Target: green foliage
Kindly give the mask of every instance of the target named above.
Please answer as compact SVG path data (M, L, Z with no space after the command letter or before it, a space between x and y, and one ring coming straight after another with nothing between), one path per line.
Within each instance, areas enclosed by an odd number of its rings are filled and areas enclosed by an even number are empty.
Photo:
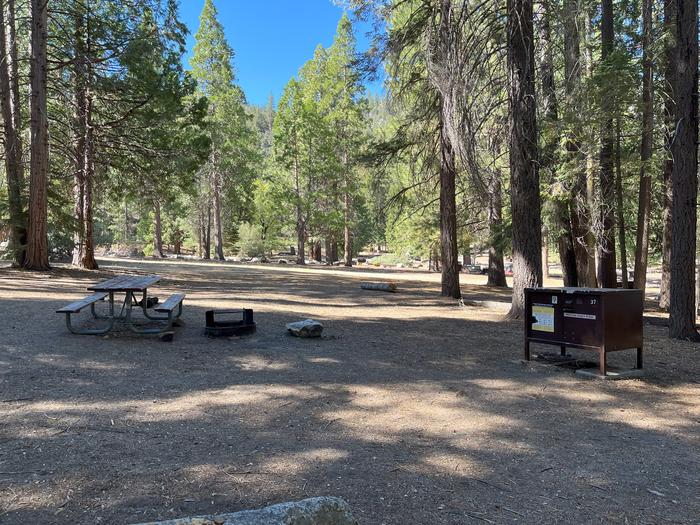
M208 100L208 109L205 121L207 134L211 147L208 157L198 170L197 195L196 205L199 210L196 221L195 231L200 232L203 224L209 224L202 216L220 208L224 246L233 247L237 237L237 225L242 221L249 220L252 212L252 184L256 174L256 166L261 163L260 140L254 127L252 115L245 110L245 94L234 82L233 51L227 43L222 26L217 18L217 12L211 0L206 0L200 19L200 27L195 36L196 43L191 61L193 78L197 81L198 93Z
M249 257L264 257L269 251L269 247L263 236L261 227L257 225L252 225L248 223L242 223L239 228L239 237L238 241L239 255Z
M289 81L280 100L273 126L273 155L283 190L278 196L283 206L293 210L294 228L310 238L339 242L344 236L345 227L354 238L357 251L371 236L358 213L363 206L362 193L361 156L367 142L367 103L355 64L355 40L349 18L344 14L339 22L334 42L327 50L318 45L312 59L300 69L298 77Z

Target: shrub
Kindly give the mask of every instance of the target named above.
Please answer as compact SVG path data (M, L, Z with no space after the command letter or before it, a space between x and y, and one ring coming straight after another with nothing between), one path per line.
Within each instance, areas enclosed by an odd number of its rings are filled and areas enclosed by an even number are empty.
M266 255L266 248L265 241L263 240L260 227L256 225L252 225L248 223L242 223L239 228L238 235L239 236L238 243L239 255L249 257L261 257Z

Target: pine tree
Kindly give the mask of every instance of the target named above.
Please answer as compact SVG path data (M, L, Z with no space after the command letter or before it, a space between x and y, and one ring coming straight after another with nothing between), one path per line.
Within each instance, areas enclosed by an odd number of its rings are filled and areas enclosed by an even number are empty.
M695 325L696 316L695 295L695 271L697 219L698 167L697 149L698 133L698 3L694 0L675 0L677 45L674 60L674 97L676 102L674 136L672 146L673 161L672 182L672 245L670 261L670 302L669 333L672 338L700 340Z
M289 176L289 192L294 210L295 222L295 230L297 241L297 264L305 264L305 246L309 213L308 189L310 182L304 159L305 146L308 142L307 136L310 130L307 115L304 106L302 88L297 80L293 78L286 85L279 102L273 125L274 141L274 152L276 161L285 171Z
M223 105L230 102L234 78L232 62L233 58L233 51L228 44L223 28L217 17L217 12L212 0L205 0L199 20L199 29L195 37L194 53L190 62L192 66L192 75L196 80L199 91L209 100L210 108L209 119L212 147L209 159L202 171L207 184L203 197L212 204L202 204L206 209L213 213L216 256L220 260L224 260L224 229L221 212L221 207L223 196L223 174L221 168L222 153L221 146L223 141L221 117L223 113ZM209 229L210 219L207 220L207 237L209 237Z
M349 17L344 12L338 24L333 44L328 50L324 74L327 84L323 91L321 104L326 106L328 124L335 136L335 148L341 171L339 178L343 217L344 266L352 266L353 244L352 236L353 222L353 195L357 192L356 167L367 125L366 120L366 101L364 97L364 87L359 80L359 76L353 65L356 57L355 39Z
M517 319L524 315L524 288L542 285L541 236L541 222L539 182L536 159L538 155L535 103L533 9L531 0L508 0L508 61L510 81L509 104L511 200L514 273L512 305L509 316Z
M12 255L14 265L19 267L23 266L25 259L27 229L25 207L22 196L22 191L25 181L24 173L22 137L22 121L19 92L18 51L16 32L16 21L15 0L7 0L7 10L0 8L0 104L2 112L4 133L5 170L7 187L10 228L9 250Z
M229 139L227 135L231 132L230 122L224 120L229 113L243 112L241 93L234 87L233 52L226 39L222 25L217 18L218 14L212 0L206 0L200 18L200 25L195 37L196 42L191 63L193 76L196 80L199 92L208 98L210 108L208 120L212 146L210 156L201 173L204 183L201 189L201 197L205 202L199 206L213 215L216 257L220 260L224 260L224 226L222 212L223 194L226 174L224 170L225 152L223 151ZM209 239L210 215L207 215L206 238ZM206 254L210 251L206 242Z
M47 78L48 2L44 0L30 0L31 33L30 66L31 92L30 101L31 156L30 163L28 242L25 267L32 270L50 270L47 228L49 160L49 127L47 111Z
M615 205L614 197L615 193L614 165L614 139L613 108L611 104L612 93L607 91L603 95L602 105L603 113L603 122L601 128L600 164L599 170L600 200L600 232L597 245L598 265L597 274L599 287L616 287L616 274L615 237L614 233L615 219L614 209ZM604 67L611 68L611 60L614 48L614 16L612 0L602 0L601 21L601 59ZM609 81L606 86L610 85Z

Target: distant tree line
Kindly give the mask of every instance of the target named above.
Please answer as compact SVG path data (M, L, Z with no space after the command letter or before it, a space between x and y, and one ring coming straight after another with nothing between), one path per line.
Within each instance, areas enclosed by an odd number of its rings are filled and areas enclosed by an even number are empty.
M513 258L513 317L523 316L523 288L542 284L548 265L541 252L556 249L565 286L645 287L650 260L662 264L660 306L670 311L670 336L696 339L697 71L697 3L684 0L614 2L610 0L513 0L484 3L439 0L339 0L353 16L343 15L331 47L321 47L287 84L280 99L261 107L250 105L236 82L234 58L212 0L205 0L189 72L183 64L186 29L178 17L176 0L33 0L20 4L4 0L0 12L0 93L5 177L0 212L9 242L6 251L16 265L35 270L48 270L50 258L69 255L75 265L96 269L96 245L140 243L146 256L189 250L206 259L232 255L265 256L282 249L302 264L312 260L349 265L363 249L390 251L394 260L411 264L415 258L429 259L442 274L442 295L460 297L460 264L468 264L477 250L488 252L488 285L505 287L505 257ZM358 55L353 19L374 27L370 49ZM384 76L387 96L367 95L366 80Z

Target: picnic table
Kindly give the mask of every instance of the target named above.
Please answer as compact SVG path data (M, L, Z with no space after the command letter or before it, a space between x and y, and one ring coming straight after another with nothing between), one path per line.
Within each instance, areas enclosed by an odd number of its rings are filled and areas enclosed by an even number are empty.
M154 305L152 309L158 314L149 313L148 288L152 285L158 283L162 278L157 275L120 275L87 288L96 293L66 306L56 311L66 315L66 325L72 333L83 335L104 335L113 329L116 321L123 321L129 330L138 334L156 334L172 338L172 326L182 314L182 303L186 294L173 294L165 302ZM94 318L109 321L105 327L91 329L74 327L71 320L71 315L78 313L89 305ZM141 308L144 316L151 321L164 321L157 326L144 327L136 325L133 321L132 314L134 307ZM103 315L96 313L95 304L104 300L108 300L108 315ZM115 295L124 293L124 299L119 312L116 314L115 301ZM137 300L137 294L141 294L141 300Z

